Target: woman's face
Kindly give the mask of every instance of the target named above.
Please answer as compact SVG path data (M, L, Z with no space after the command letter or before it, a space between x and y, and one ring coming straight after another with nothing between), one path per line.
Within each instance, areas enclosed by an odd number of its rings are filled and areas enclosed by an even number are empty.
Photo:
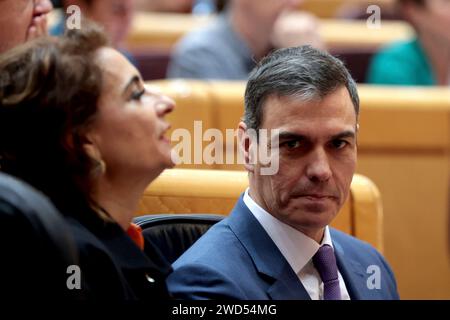
M124 56L114 49L105 47L98 50L96 54L96 60L103 72L103 88L99 99L97 115L87 136L88 143L106 164L106 175L112 177L124 176L131 178L136 177L153 180L162 170L173 166L170 141L164 136L170 126L163 118L174 109L174 102L169 98L145 88L139 72L130 64Z

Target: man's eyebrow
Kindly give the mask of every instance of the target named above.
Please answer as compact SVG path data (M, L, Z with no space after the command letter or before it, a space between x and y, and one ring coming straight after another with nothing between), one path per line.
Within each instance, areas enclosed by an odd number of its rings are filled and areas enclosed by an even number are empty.
M306 136L287 131L283 131L278 134L278 139L281 140L302 140L306 139Z
M331 140L341 139L346 138L353 138L354 140L355 136L356 136L354 131L348 130L335 135L331 136Z
M278 138L278 141L295 140L300 140L307 141L308 137L305 135L287 131L283 131L278 134L278 135L274 136L274 138ZM354 139L356 135L354 131L350 130L348 130L337 134L330 137L330 140L334 140L347 138ZM274 142L273 139L272 142Z
M307 140L307 137L303 135L287 131L281 131L281 132L272 136L272 138L267 141L267 147L269 148L273 147L272 146L274 142L278 141L277 143L282 142L288 140Z
M140 82L140 77L138 75L134 75L130 80L125 87L123 91L124 93L125 94L133 84L139 84Z

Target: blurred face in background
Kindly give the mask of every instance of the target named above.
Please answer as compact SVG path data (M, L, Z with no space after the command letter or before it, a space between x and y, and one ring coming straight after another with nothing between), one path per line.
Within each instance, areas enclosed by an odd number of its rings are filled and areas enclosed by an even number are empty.
M424 0L423 5L419 5L412 2L406 2L403 7L403 11L408 19L414 26L418 30L419 34L427 34L436 38L440 41L444 41L448 44L450 44L450 0Z
M450 19L450 0L426 0L426 5L429 11L434 14L442 17L448 19Z
M66 6L72 4L79 5L82 12L85 16L103 26L106 32L110 38L113 46L118 47L122 46L130 29L135 9L135 0L78 0L74 1L66 1Z
M46 33L46 14L52 10L52 6L50 0L0 0L0 53L36 37Z
M450 44L450 0L427 0L427 5L428 9L433 17L435 17L435 25L441 25L441 28L438 29L438 36L442 33L441 37L445 38L448 44Z
M265 22L269 25L272 25L280 14L285 11L291 10L299 6L304 0L263 0L265 1L257 0L232 0L234 1L233 5L241 10L247 14L253 20L261 22Z
M155 1L160 2L163 9L168 12L190 12L192 8L194 1L195 0L157 0Z
M170 12L189 13L192 8L194 0L137 0L138 10L150 11L163 12Z

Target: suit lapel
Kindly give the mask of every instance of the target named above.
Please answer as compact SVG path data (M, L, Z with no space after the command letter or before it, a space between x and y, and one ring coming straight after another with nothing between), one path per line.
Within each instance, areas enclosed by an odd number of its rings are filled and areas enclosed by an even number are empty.
M261 278L265 279L268 284L267 294L271 299L278 300L303 299L311 299L306 290L289 264L266 232L246 206L241 196L229 218L229 225L232 230L245 248L252 259L258 272L261 274ZM370 290L367 285L368 274L366 272L366 268L354 258L351 250L345 250L345 245L339 241L339 237L331 228L330 230L339 270L345 282L349 295L352 300L372 299L379 299L383 297L379 295L380 290Z
M342 245L333 237L333 245L335 249L338 267L341 274L344 280L351 299L354 300L373 299L377 299L376 290L369 290L367 283L367 279L368 275L364 266L348 255L346 255L345 251Z
M267 294L274 300L305 299L310 299L309 295L292 269L287 261L263 228L246 206L241 196L229 219L229 226L243 245L252 259L258 272L265 278L270 285L267 290Z
M306 290L288 263L286 261L285 266L285 272L282 273L282 276L275 280L275 282L268 288L267 293L273 300L310 300L310 297Z

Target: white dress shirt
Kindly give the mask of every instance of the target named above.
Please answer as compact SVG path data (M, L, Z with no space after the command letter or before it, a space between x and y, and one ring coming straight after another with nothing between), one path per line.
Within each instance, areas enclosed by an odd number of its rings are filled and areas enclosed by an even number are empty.
M314 240L290 226L280 221L258 205L248 194L248 187L244 194L243 201L268 234L280 251L296 274L312 300L323 300L323 283L318 272L312 263L312 258L318 250L322 244L327 244L333 247L328 225L325 229L324 236L321 244L319 244ZM340 272L338 270L338 275L342 300L351 300L344 281Z

